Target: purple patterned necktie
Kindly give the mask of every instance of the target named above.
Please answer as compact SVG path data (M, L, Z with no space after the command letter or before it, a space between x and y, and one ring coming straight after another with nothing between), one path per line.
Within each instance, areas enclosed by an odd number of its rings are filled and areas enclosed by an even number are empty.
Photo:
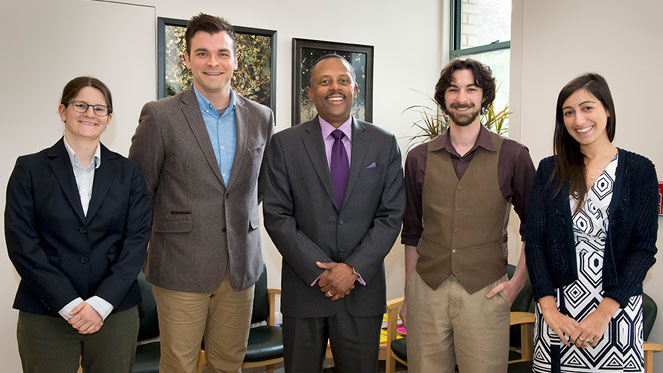
M336 129L331 134L334 139L331 155L330 169L332 184L336 194L338 208L342 206L344 195L347 185L349 174L349 165L347 153L345 147L342 142L342 138L346 135L340 130Z

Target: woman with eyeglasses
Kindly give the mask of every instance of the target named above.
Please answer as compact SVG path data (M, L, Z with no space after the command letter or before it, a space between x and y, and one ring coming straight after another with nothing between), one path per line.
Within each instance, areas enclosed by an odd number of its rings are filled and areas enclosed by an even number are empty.
M526 238L526 257L534 298L537 302L534 338L534 372L644 372L642 301L642 283L649 269L655 262L657 230L658 189L656 172L651 160L612 145L616 126L615 108L608 84L601 75L590 73L578 77L562 88L557 101L554 140L554 156L543 159L537 170L529 204Z
M136 163L108 149L100 143L100 137L113 117L111 93L105 84L93 77L76 77L64 87L58 111L64 126L64 136L51 147L34 154L19 157L8 182L5 215L5 235L9 256L21 278L13 306L19 310L17 330L18 346L24 372L70 373L77 371L80 360L84 372L130 372L134 360L139 319L136 305L140 300L140 292L136 279L143 263L151 228L151 207L141 172Z

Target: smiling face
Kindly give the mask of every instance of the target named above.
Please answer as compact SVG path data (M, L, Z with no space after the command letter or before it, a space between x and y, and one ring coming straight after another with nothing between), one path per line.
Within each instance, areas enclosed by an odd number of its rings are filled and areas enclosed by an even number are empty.
M483 90L476 83L471 70L464 69L455 71L452 75L449 87L444 91L444 101L452 123L459 126L467 126L473 123L480 121L479 115L483 98Z
M72 104L60 104L58 112L61 118L65 123L65 136L68 142L72 143L80 141L93 140L98 141L101 135L108 125L111 119L112 114L102 117L95 114L91 106L84 113L80 113L74 110ZM76 94L72 101L80 101L90 105L104 106L111 106L106 101L103 93L99 90L89 86L85 86Z
M315 106L319 116L337 128L342 124L350 117L353 101L356 97L358 89L356 82L352 79L351 68L344 60L334 57L329 57L318 62L314 67L310 81L310 85L307 89L309 99Z
M569 96L562 105L562 112L564 125L568 133L582 146L586 146L594 144L598 142L610 142L606 130L608 119L610 115L601 102L593 95L585 89L579 89Z
M203 95L209 99L217 95L225 95L229 94L230 88L230 84L233 72L238 67L237 58L233 51L234 47L233 41L229 34L225 31L212 34L204 31L198 31L192 37L190 43L190 54L185 52L185 61L187 68L191 69L193 79L195 86Z

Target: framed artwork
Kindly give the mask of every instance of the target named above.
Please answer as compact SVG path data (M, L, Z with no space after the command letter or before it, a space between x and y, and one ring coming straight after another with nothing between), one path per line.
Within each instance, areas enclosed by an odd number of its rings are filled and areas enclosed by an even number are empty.
M269 107L275 112L276 62L276 31L262 29L233 26L236 34L237 41L238 68L233 74L231 85L233 90L238 94ZM185 38L186 20L173 19L159 17L157 33L158 45L158 99L174 95L189 88L192 84L192 77L184 62L184 55L186 51Z
M293 38L293 75L292 98L292 126L313 119L317 113L315 107L308 99L307 90L309 83L309 74L311 65L321 56L334 53L342 56L348 60L354 68L358 86L357 99L353 102L352 115L361 120L372 121L373 96L373 46L351 44Z

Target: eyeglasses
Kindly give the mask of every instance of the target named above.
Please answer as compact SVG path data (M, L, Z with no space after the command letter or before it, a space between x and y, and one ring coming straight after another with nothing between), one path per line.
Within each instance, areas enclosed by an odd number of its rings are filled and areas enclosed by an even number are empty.
M82 101L71 101L69 102L74 110L75 111L81 113L86 113L91 106L95 115L102 117L108 116L111 112L110 108L106 106L100 105L92 105Z

